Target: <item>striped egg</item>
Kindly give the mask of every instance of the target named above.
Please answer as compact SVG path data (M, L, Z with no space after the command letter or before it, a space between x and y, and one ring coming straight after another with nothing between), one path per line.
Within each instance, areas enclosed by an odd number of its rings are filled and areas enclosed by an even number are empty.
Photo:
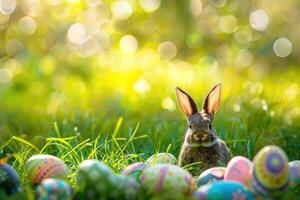
M164 198L173 199L171 198L179 199L184 198L191 193L192 187L192 175L185 170L175 165L169 164L158 164L147 167L144 171L141 176L141 182L142 188L146 191L147 195L154 196L158 196L159 198L166 199Z
M216 181L218 182L213 182L200 187L193 193L193 196L195 200L256 200L255 196L250 190L240 183L231 181Z
M226 171L226 168L222 167L215 167L208 169L201 173L199 177L197 179L197 186L199 187L208 183L218 181L223 180L225 171Z
M16 171L13 167L6 163L0 163L0 196L1 198L1 193L2 191L8 195L14 194L20 190L20 184L19 177Z
M135 178L139 183L140 181L140 176L143 171L147 166L145 163L139 162L137 163L135 163L128 166L122 171L122 174L126 176L131 176Z
M253 167L251 181L252 187L256 194L266 199L274 197L277 198L283 195L288 186L289 178L288 159L284 151L280 148L276 146L272 145L263 148L258 152L254 158L253 163Z
M289 187L290 189L295 190L300 186L300 160L297 160L289 162L289 170L290 174L289 178L290 176Z
M227 180L239 182L243 184L248 187L250 187L251 174L253 165L251 161L248 159L244 157L240 156L235 156L237 157L233 157L229 162L227 166L226 171L224 175L224 180Z
M47 178L53 178L66 179L69 171L68 170L67 166L58 158L54 156L50 155L34 155L26 161L25 165L25 169L27 173L29 179L32 184L36 184Z
M119 188L120 192L120 194L117 199L129 200L133 200L137 199L140 191L140 184L136 181L134 177L131 176L119 175L117 177L119 181L118 180L118 184L114 187L113 186L113 191L116 191L116 188Z
M72 189L70 185L66 182L65 181L53 178L48 178L50 179L44 179L38 186L36 190L36 192L37 200L60 199L58 200L71 200L72 198Z
M173 154L169 153L158 153L156 154L155 154L150 157L146 160L146 163L150 165L156 164L160 164L164 163L169 164L173 164L175 165L177 163L177 159L176 158Z

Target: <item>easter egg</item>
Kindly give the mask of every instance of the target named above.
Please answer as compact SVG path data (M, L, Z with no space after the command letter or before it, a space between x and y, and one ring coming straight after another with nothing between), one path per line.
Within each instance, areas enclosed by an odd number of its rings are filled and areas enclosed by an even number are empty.
M289 188L293 190L297 189L300 184L300 160L297 160L289 162L289 175L290 173L289 179L290 177L289 182Z
M140 191L140 185L136 180L135 178L131 176L119 175L118 177L119 181L118 185L120 185L120 193L117 199L133 200L138 198L138 195ZM114 189L115 191L115 188Z
M224 175L224 180L236 181L241 183L248 187L250 186L251 174L253 165L251 161L248 159L244 157L240 156L235 156L237 157L233 157L229 162L227 166L226 171Z
M263 148L258 152L254 158L253 163L253 168L252 172L251 181L252 187L255 193L261 197L266 199L271 198L277 198L282 195L284 195L284 191L287 189L289 180L288 158L283 150L276 146L272 145Z
M171 199L174 198L178 199L183 198L191 193L192 187L192 175L185 170L175 165L169 164L157 164L148 167L144 170L141 176L141 184L144 191L146 191L146 195L154 196L158 196L163 199L167 198Z
M34 155L27 160L25 164L25 169L27 173L29 179L32 184L36 184L47 178L51 178L66 179L69 171L66 165L58 158L54 156L50 155Z
M230 181L217 181L205 185L198 188L193 194L194 199L199 200L234 200L238 199L247 200L253 200L255 199L255 195L248 189L243 185L241 183Z
M175 156L169 153L158 153L156 154L155 154L150 157L146 160L146 163L150 165L155 164L163 163L170 164L174 164L174 166L177 162L177 160Z
M49 200L47 199L71 200L72 198L72 189L70 185L65 181L59 179L51 178L47 178L49 179L44 179L38 186L36 190L37 200Z
M119 196L120 189L120 181L117 176L113 174L110 168L102 162L97 160L84 160L79 166L78 172L76 176L77 183L79 194L80 199L100 199L100 197L104 199L110 199L110 196ZM114 190L116 192L110 192Z
M10 195L19 191L20 187L19 177L17 173L13 167L6 163L0 163L0 195L3 191L4 192L8 195Z
M139 162L137 163L135 163L130 165L125 168L122 172L123 175L130 176L134 177L137 181L140 181L140 176L143 171L147 166L145 163Z
M223 180L225 171L226 171L226 168L222 167L215 167L208 169L201 173L199 177L197 179L197 186L199 187L208 183L216 181Z

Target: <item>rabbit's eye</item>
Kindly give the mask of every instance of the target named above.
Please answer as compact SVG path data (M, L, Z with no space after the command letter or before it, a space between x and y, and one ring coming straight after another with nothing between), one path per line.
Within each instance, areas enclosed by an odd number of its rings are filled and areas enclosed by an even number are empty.
M211 123L210 125L209 123L209 129L213 128L212 127Z
M191 123L189 126L190 130L192 127Z

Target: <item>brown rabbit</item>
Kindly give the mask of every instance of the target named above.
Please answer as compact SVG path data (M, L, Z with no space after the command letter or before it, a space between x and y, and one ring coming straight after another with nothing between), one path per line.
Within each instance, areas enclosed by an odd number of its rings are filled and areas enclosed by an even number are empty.
M199 167L190 171L194 175L198 175L206 169L213 167L220 166L220 164L227 164L230 157L230 151L224 141L220 139L217 135L215 131L212 127L212 122L215 114L219 108L221 92L221 83L218 83L208 94L204 102L203 106L203 110L199 112L195 103L193 99L185 92L178 87L176 87L176 93L179 104L182 111L186 116L189 124L189 127L186 133L179 157L179 166L183 166L197 162L201 162Z

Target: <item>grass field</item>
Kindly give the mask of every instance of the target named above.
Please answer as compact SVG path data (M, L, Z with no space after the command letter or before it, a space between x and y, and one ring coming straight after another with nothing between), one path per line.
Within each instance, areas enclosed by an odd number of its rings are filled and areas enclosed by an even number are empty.
M153 154L159 152L170 152L177 157L188 125L178 106L175 94L175 86L179 86L193 96L200 108L208 91L218 82L222 82L221 106L215 117L213 125L219 135L227 144L234 155L242 155L252 159L258 150L267 145L274 144L280 146L287 154L290 161L300 159L300 100L299 37L300 33L298 20L299 2L291 0L269 4L265 1L252 1L242 4L237 1L228 1L226 5L221 6L214 1L196 1L192 4L175 1L160 1L160 7L152 11L146 6L135 1L129 1L133 11L128 18L122 20L114 10L114 1L89 1L72 0L52 5L49 1L41 2L41 7L31 6L32 10L21 9L20 2L14 13L2 13L10 10L0 10L0 29L0 157L11 154L10 162L20 175L26 199L33 198L33 194L24 170L24 163L33 154L52 154L63 160L71 170L70 181L75 186L74 175L79 164L85 159L98 159L104 161L118 174L126 165L139 161L144 161ZM264 30L256 29L249 18L250 13L255 9L265 9L269 16L269 26ZM282 56L272 44L279 37L288 37L294 46L290 55ZM193 9L195 3L201 3L201 11ZM77 35L78 31L84 31L83 35ZM287 48L284 43L282 52ZM86 39L84 34L91 34ZM165 41L172 41L167 46ZM33 19L36 26L32 25Z

